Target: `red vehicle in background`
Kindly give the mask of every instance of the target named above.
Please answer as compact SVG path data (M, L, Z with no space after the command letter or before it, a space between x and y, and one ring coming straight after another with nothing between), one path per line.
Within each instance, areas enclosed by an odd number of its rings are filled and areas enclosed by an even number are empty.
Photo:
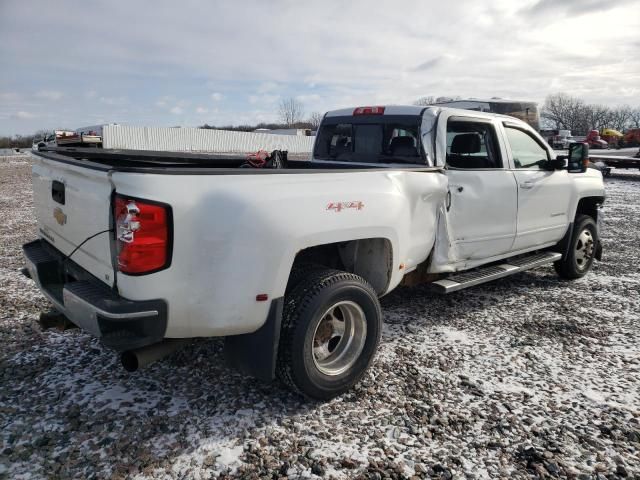
M622 138L619 143L621 147L631 147L640 146L640 128L633 128L635 129L630 129L625 132Z
M608 142L602 139L598 131L599 130L590 130L585 139L585 143L588 143L589 147L593 149L605 149L609 148Z

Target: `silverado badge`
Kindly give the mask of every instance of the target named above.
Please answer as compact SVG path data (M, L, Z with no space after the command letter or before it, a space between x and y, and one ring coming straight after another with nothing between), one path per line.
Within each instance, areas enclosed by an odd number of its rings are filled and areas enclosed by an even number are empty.
M66 224L67 218L66 213L65 215L61 208L57 207L53 210L53 216L59 225L63 225Z

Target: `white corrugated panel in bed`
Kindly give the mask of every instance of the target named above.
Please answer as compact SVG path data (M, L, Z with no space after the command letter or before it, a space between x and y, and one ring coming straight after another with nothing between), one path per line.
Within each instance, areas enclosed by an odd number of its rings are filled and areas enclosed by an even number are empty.
M286 150L292 153L302 153L311 152L315 137L307 136L280 135L248 132L242 132L193 128L178 128L144 127L113 125L106 125L103 132L103 147L107 149L123 149L165 151L216 152L244 153L253 152L261 149L269 151L276 149Z

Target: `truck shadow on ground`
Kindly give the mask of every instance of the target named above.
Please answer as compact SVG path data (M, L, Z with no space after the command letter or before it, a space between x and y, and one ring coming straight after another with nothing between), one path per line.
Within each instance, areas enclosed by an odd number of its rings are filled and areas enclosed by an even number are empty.
M382 299L383 311L402 312L401 315L386 316L385 323L424 326L424 332L428 335L429 328L448 326L464 330L477 323L478 316L486 318L486 327L499 324L501 329L515 337L533 334L555 339L563 343L579 343L583 337L600 338L609 334L607 330L588 316L578 315L573 304L567 304L566 299L571 296L598 295L597 286L590 285L587 280L563 281L548 269L521 273L447 295L433 294L426 285L411 287L400 287ZM508 316L504 316L505 310L510 312Z

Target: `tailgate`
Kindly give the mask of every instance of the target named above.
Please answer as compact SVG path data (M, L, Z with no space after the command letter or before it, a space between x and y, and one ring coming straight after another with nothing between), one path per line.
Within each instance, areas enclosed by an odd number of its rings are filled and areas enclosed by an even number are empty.
M39 236L48 242L65 255L69 254L89 237L97 233L111 228L110 208L112 188L109 171L93 169L38 157L33 162L33 184L34 202ZM114 279L111 255L111 232L102 233L87 241L73 254L72 260L96 277L111 286Z

